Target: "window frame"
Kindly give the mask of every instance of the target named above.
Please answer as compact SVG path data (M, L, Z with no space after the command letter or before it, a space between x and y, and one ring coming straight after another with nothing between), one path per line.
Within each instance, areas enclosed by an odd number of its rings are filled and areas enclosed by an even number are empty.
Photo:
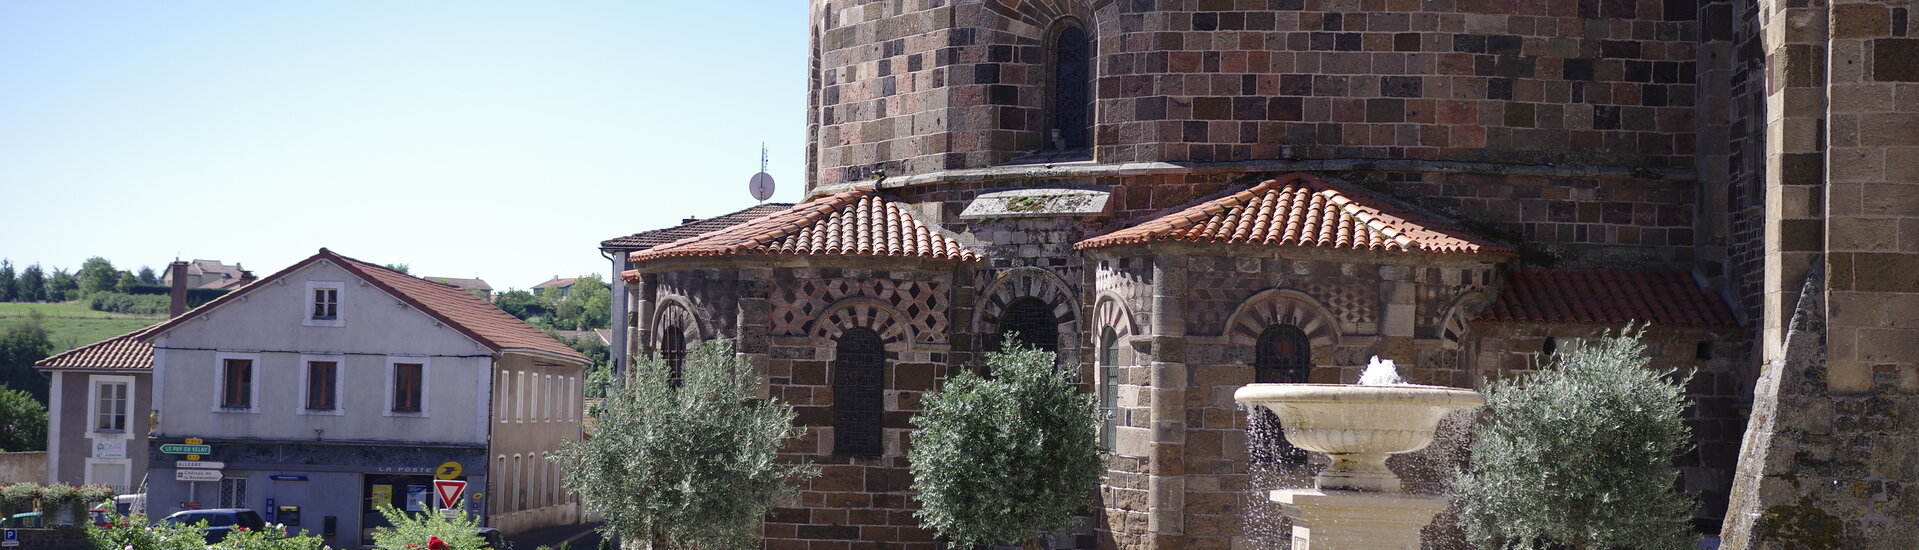
M429 357L401 356L387 357L386 366L386 382L383 393L385 394L383 415L391 417L430 417L430 392L426 390L431 384L431 363ZM398 410L399 400L399 365L419 365L419 377L417 385L418 399L418 411L406 411Z
M1046 35L1044 124L1041 139L1043 145L1042 150L1075 151L1092 149L1096 142L1095 133L1097 117L1097 40L1092 31L1077 18L1068 16L1058 19ZM1084 125L1079 136L1083 142L1078 148L1072 145L1061 116L1066 81L1062 78L1065 67L1063 40L1069 30L1078 31L1083 37L1084 58L1081 62L1086 77L1079 84L1083 103L1077 107L1084 110L1081 116ZM1051 134L1055 130L1060 130L1062 147L1055 149Z
M673 387L679 387L684 374L684 364L689 352L684 328L676 324L667 327L660 336L659 355L668 368L668 382Z
M304 326L323 327L343 327L348 313L344 298L346 285L344 282L330 281L306 281L305 291L301 299L301 315ZM316 317L314 309L319 301L315 294L318 290L333 290L333 318L324 318Z
M137 383L136 377L129 375L89 375L85 437L93 439L126 439L132 436L132 412ZM108 385L125 386L125 393L123 397L122 426L119 430L103 430L99 427L101 388Z
M1103 329L1098 344L1096 359L1096 375L1098 379L1098 408L1107 414L1102 421L1100 437L1104 449L1110 452L1116 449L1117 430L1120 410L1118 404L1120 361L1121 354L1119 337L1115 329L1108 327Z
M215 389L210 411L218 413L247 413L256 414L261 412L260 400L260 373L262 369L260 354L254 353L231 353L224 352L215 354L212 389ZM227 384L227 369L229 361L243 360L249 362L248 389L249 400L245 407L228 407L225 400L228 389Z
M345 355L313 354L302 354L300 360L300 391L296 405L296 414L307 415L320 415L343 416L346 408L343 399L342 387L345 379ZM329 362L333 364L332 383L332 409L312 409L310 399L313 364Z

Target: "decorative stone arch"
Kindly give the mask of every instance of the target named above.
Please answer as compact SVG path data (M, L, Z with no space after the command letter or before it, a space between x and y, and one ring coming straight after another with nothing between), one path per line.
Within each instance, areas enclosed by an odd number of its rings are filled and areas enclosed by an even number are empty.
M689 349L697 342L711 338L712 334L708 328L694 312L694 306L682 296L663 296L659 298L661 304L655 314L651 329L651 340L648 344L650 349L657 350L660 346L662 337L668 327L678 326Z
M1337 318L1317 300L1302 292L1289 289L1271 289L1254 295L1243 302L1228 319L1224 336L1231 345L1253 347L1267 328L1277 324L1293 325L1303 332L1315 349L1338 345L1340 337Z
M1000 273L979 297L974 331L986 337L983 341L994 342L1008 306L1018 299L1030 297L1044 302L1051 311L1060 336L1058 354L1061 363L1077 363L1079 358L1080 338L1079 305L1071 286L1051 271L1035 267L1016 267Z
M1450 350L1458 350L1463 348L1463 343L1470 331L1468 322L1469 318L1488 305L1490 300L1485 293L1472 292L1464 295L1453 302L1432 337L1440 343L1441 349Z
M1114 331L1117 338L1122 340L1140 333L1132 313L1118 293L1106 290L1097 296L1093 312L1094 324L1093 328L1096 334L1110 328Z
M825 308L806 330L808 336L825 347L837 341L843 332L856 327L870 329L880 336L887 352L898 352L911 349L912 341L909 323L886 302L874 298L855 297L842 299Z

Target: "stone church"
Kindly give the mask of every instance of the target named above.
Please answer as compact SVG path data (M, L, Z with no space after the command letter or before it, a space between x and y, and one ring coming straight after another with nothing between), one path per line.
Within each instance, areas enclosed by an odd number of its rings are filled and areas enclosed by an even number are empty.
M1919 48L1907 0L1792 3L1719 0L811 0L806 198L604 241L626 285L615 285L616 357L680 357L700 340L727 339L765 376L764 392L796 406L808 436L789 452L821 465L824 473L764 523L767 548L935 548L932 534L916 527L904 453L923 394L999 345L1002 333L1050 350L1114 418L1103 430L1109 473L1083 527L1053 544L1081 548L1229 549L1267 546L1243 518L1265 498L1248 473L1247 416L1230 398L1235 387L1254 382L1351 382L1371 354L1396 360L1411 381L1470 388L1528 370L1570 340L1633 321L1652 322L1648 341L1658 367L1691 372L1689 421L1698 445L1681 460L1683 489L1701 498L1700 531L1726 533L1727 548L1897 548L1919 536L1914 440L1919 423Z

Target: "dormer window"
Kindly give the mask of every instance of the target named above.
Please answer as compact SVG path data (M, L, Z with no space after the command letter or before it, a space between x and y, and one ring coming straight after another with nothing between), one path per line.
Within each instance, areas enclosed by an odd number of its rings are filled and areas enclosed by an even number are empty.
M342 306L341 299L345 284L338 282L309 281L307 286L304 304L304 324L308 326L343 326Z

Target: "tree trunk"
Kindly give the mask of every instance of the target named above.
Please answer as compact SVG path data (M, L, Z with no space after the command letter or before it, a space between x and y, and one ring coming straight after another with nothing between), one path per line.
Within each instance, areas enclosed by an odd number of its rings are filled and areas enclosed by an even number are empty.
M1042 538L1034 535L1023 540L1021 545L1024 550L1044 550Z

